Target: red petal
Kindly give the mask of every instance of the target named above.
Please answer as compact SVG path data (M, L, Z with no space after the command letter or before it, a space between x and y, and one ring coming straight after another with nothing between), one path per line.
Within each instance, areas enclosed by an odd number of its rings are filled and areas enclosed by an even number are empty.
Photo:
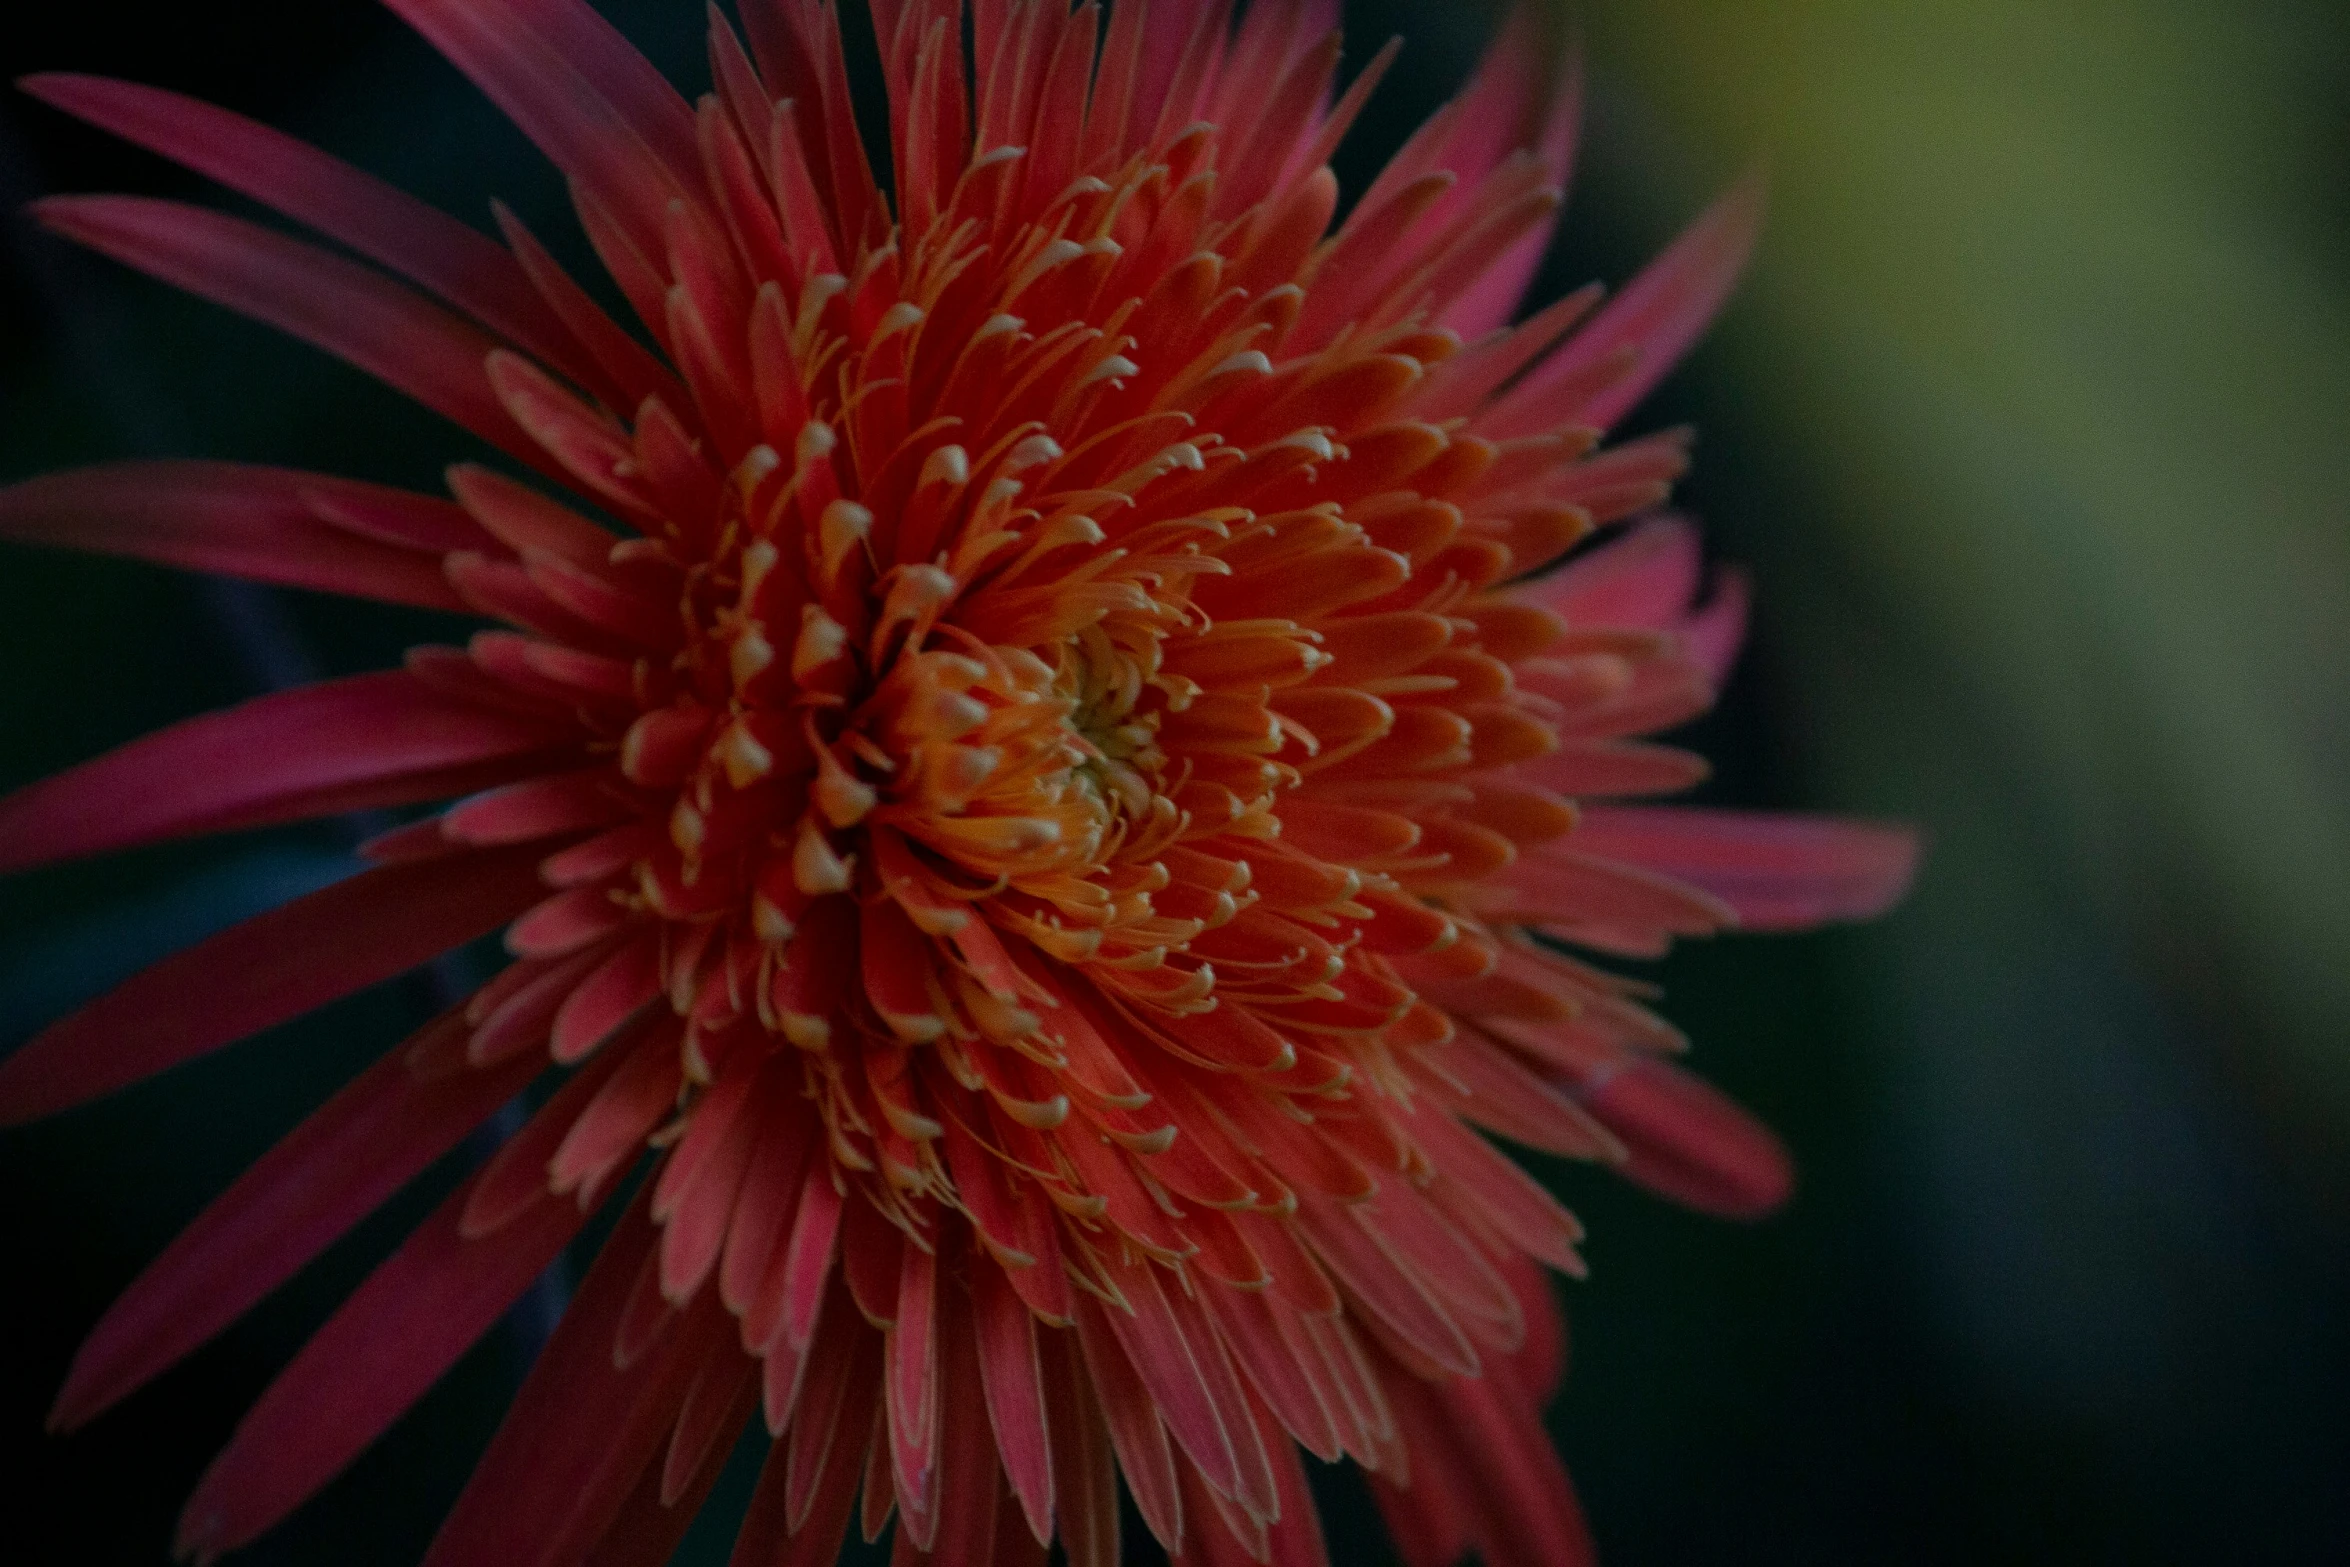
M471 1183L471 1193L460 1221L461 1232L468 1240L493 1236L511 1222L530 1213L549 1192L565 1192L550 1177L550 1159L588 1103L602 1092L624 1057L618 1051L599 1058L567 1079L486 1162Z
M581 189L603 205L626 212L644 240L658 235L667 200L689 198L700 183L691 112L633 49L576 0L527 0L527 21L521 7L490 0L389 0L391 7L482 89ZM661 161L645 156L648 146L667 155Z
M632 1491L583 1567L662 1567L670 1561L723 1472L728 1445L715 1438L738 1431L749 1416L756 1387L755 1364L746 1360L729 1367L710 1366L696 1383L671 1441L667 1463L647 1463ZM696 1465L688 1474L677 1473L688 1461Z
M620 1368L614 1353L622 1312L658 1237L646 1213L650 1192L640 1192L597 1259L426 1555L426 1567L547 1567L578 1560L620 1513L632 1478L651 1460L670 1431L693 1377L716 1355L737 1355L730 1322L712 1297L685 1323L673 1324L653 1351ZM551 1206L577 1213L572 1203L557 1200Z
M661 992L660 958L661 935L656 929L630 939L578 984L554 1018L551 1046L556 1061L568 1063L582 1058Z
M938 1435L937 1526L931 1545L933 1561L941 1565L967 1563L978 1567L991 1561L996 1533L996 1512L1004 1490L990 1421L977 1417L985 1398L980 1345L975 1340L968 1298L950 1285L944 1286L939 1300L938 1397L943 1419Z
M1351 1209L1317 1200L1300 1205L1298 1221L1320 1257L1369 1316L1416 1352L1458 1377L1476 1377L1481 1364L1474 1348L1422 1281L1404 1268L1389 1249Z
M35 206L46 226L153 276L277 327L347 361L518 458L560 477L494 396L483 367L497 340L410 290L354 262L226 215L167 201L123 196L49 197Z
M176 1546L181 1553L211 1557L249 1541L284 1517L362 1451L446 1370L532 1283L587 1218L574 1204L548 1195L533 1213L488 1240L466 1241L458 1226L470 1189L460 1188L321 1328L240 1422L228 1446L209 1468L183 1512Z
M288 1278L526 1085L540 1067L536 1062L515 1063L500 1071L420 1076L411 1057L434 1041L464 1029L461 1015L451 1013L402 1045L304 1121L199 1215L114 1303L78 1353L50 1418L55 1427L77 1427L185 1355Z
M1489 1567L1592 1567L1596 1556L1572 1488L1531 1402L1489 1379L1465 1379L1434 1386L1397 1371L1385 1378L1401 1424L1410 1437L1411 1490L1403 1495L1377 1479L1373 1486L1392 1522L1400 1511L1417 1517L1397 1532L1437 1552L1411 1558L1417 1563L1449 1563L1465 1544L1474 1544Z
M988 1417L1005 1471L1037 1540L1050 1543L1055 1492L1034 1320L997 1265L975 1256L971 1262L972 1319Z
M561 356L574 347L511 257L476 231L396 188L291 137L212 105L144 85L55 72L26 78L18 85L39 99L183 164L326 234L413 281L518 344L543 355Z
M459 512L428 497L289 470L209 462L143 462L52 473L0 490L0 536L18 542L92 551L276 584L435 609L465 608L441 571L438 555L360 534L329 521L319 502L342 498L353 510L429 512L437 524L464 524L460 537L478 533Z
M1743 927L1760 930L1799 929L1829 921L1869 919L1886 911L1906 893L1921 854L1917 835L1907 828L1828 817L1664 807L1594 807L1587 810L1569 842L1591 854L1636 865L1699 888L1734 908Z
M812 1372L812 1380L830 1370L839 1389L836 1395L794 1423L788 1438L777 1440L771 1447L729 1562L731 1567L831 1567L839 1556L878 1399L873 1377L878 1365L877 1335L867 1334L846 1353L830 1357ZM856 1365L860 1347L869 1365ZM843 1303L842 1316L853 1316Z
M1764 195L1761 178L1750 175L1725 194L1547 361L1541 364L1506 398L1490 424L1480 424L1479 433L1502 436L1571 424L1610 427L1663 378L1707 327L1733 287L1759 233ZM1628 374L1613 380L1595 395L1565 406L1544 393L1629 345L1640 355Z
M0 1065L0 1124L28 1120L98 1096L405 971L453 947L487 933L526 907L542 889L528 856L506 852L397 863L372 869L241 923L147 969L88 1006L49 1027Z
M910 1243L901 1249L894 1319L886 1333L889 1460L905 1525L927 1549L938 1520L938 1467L941 1415L938 1375L938 1314L936 1259L931 1252Z
M1069 1394L1049 1379L1050 1427L1057 1434L1064 1423L1064 1412L1081 1397L1107 1432L1137 1509L1157 1541L1171 1550L1181 1548L1183 1524L1174 1453L1156 1407L1157 1397L1137 1371L1113 1329L1120 1309L1100 1306L1089 1294L1074 1294L1075 1348L1082 1346L1082 1373L1069 1377L1083 1392ZM1056 1447L1056 1473L1062 1493L1082 1497L1091 1477L1073 1486L1063 1474ZM1085 1431L1084 1415L1071 1410L1068 1422L1077 1433Z
M1700 1211L1732 1218L1758 1218L1782 1205L1792 1192L1794 1172L1785 1147L1769 1129L1709 1084L1667 1062L1636 1057L1583 1092L1586 1109L1621 1140L1629 1154L1616 1168L1634 1183Z
M1071 1567L1115 1567L1119 1557L1117 1466L1111 1438L1078 1347L1083 1330L1050 1332L1039 1342L1057 1503L1058 1536ZM1165 1453L1163 1432L1156 1439L1158 1452Z
M742 1321L745 1347L756 1352L765 1348L769 1339L752 1336L750 1315L768 1271L786 1251L810 1156L823 1160L821 1129L795 1096L771 1097L768 1112L761 1118L756 1149L744 1178L725 1241L719 1279L723 1300Z
M1287 1315L1266 1293L1238 1290L1212 1290L1207 1297L1225 1339L1257 1394L1278 1416L1282 1427L1326 1463L1340 1458L1342 1449L1335 1422L1314 1381L1304 1373L1304 1360L1314 1352L1283 1330Z
M183 835L292 820L353 808L354 799L385 805L441 794L455 769L546 751L560 733L509 714L460 703L434 691L402 669L279 692L170 726L0 799L0 871L10 871Z

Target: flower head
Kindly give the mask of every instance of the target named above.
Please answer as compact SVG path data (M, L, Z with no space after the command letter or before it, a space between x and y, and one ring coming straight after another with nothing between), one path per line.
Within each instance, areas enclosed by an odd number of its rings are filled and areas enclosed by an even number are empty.
M446 414L537 477L464 464L446 500L280 469L160 462L61 474L0 492L0 533L489 618L469 645L188 721L0 801L0 866L18 867L190 833L454 799L369 845L372 868L175 956L47 1031L0 1068L0 1115L28 1118L126 1084L502 928L511 965L327 1104L203 1214L98 1327L58 1400L60 1422L82 1422L202 1342L531 1083L554 1085L528 1122L333 1317L251 1411L188 1505L181 1546L207 1557L266 1530L393 1421L607 1204L617 1226L432 1551L434 1564L661 1560L753 1417L775 1437L736 1560L829 1561L852 1518L941 1563L1112 1561L1120 1477L1153 1534L1188 1561L1320 1560L1298 1449L1364 1465L1411 1561L1565 1562L1588 1547L1538 1416L1560 1362L1545 1266L1578 1271L1576 1222L1483 1135L1593 1160L1700 1208L1759 1212L1787 1188L1777 1143L1668 1060L1680 1039L1588 953L1654 955L1674 936L1872 914L1908 877L1907 837L1856 825L1599 803L1689 786L1703 764L1642 739L1706 709L1743 629L1737 581L1705 595L1692 531L1658 517L1558 566L1591 531L1655 509L1685 461L1678 435L1600 445L1719 304L1753 233L1756 192L1738 189L1610 305L1583 293L1507 325L1545 244L1575 132L1576 92L1523 20L1340 220L1328 159L1391 55L1333 95L1339 41L1326 0L1229 3L873 0L891 119L885 196L857 135L837 14L826 0L745 0L747 43L713 17L711 94L690 106L579 0L394 0L568 175L589 240L655 346L609 318L504 211L502 246L256 124L144 87L48 76L30 90L280 209L377 265L194 207L105 196L43 203L54 229L318 343Z

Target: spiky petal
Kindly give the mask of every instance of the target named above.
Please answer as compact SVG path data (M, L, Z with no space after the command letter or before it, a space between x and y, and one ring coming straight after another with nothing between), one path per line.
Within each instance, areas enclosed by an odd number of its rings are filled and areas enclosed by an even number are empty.
M1759 192L1742 185L1608 307L1581 296L1505 326L1548 236L1572 145L1578 94L1528 14L1340 224L1328 156L1389 56L1339 96L1331 4L1192 4L874 0L891 113L886 200L857 131L837 16L826 0L749 0L745 41L713 19L713 92L690 106L579 0L394 0L567 174L589 238L658 354L608 317L507 214L502 247L261 126L142 87L47 76L32 91L282 210L385 270L205 210L128 197L52 198L52 227L345 356L503 450L563 493L465 466L446 501L279 470L160 463L56 476L0 492L0 535L483 615L494 626L393 672L275 696L176 726L0 802L0 867L21 867L200 831L455 799L373 845L377 868L215 937L61 1022L0 1068L0 1115L40 1115L170 1066L503 925L512 965L333 1101L209 1210L101 1323L58 1400L59 1422L84 1422L218 1330L530 1080L557 1079L526 1126L374 1275L261 1399L190 1502L181 1546L206 1558L265 1531L392 1420L641 1167L620 1224L431 1553L434 1565L663 1559L755 1410L774 1438L736 1560L829 1562L852 1516L914 1561L1110 1563L1121 1475L1151 1531L1186 1562L1321 1561L1297 1449L1364 1465L1411 1561L1574 1562L1589 1542L1538 1415L1560 1366L1555 1305L1536 1263L1579 1272L1577 1223L1485 1135L1597 1162L1701 1209L1751 1214L1784 1197L1789 1166L1771 1135L1665 1058L1682 1044L1631 985L1567 950L1649 956L1680 936L1869 916L1899 895L1915 853L1898 830L1609 802L1687 787L1703 764L1646 738L1709 707L1744 627L1740 582L1706 593L1693 531L1654 517L1557 566L1591 532L1656 508L1686 460L1677 435L1599 445L1718 307L1754 234Z

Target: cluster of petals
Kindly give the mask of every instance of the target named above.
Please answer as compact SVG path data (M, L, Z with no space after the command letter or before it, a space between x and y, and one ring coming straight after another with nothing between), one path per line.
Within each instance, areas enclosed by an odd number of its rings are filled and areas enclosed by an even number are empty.
M49 1029L0 1067L0 1116L21 1121L143 1078L501 930L510 963L291 1132L135 1282L74 1363L56 1418L83 1423L194 1349L528 1089L529 1119L345 1302L251 1409L187 1507L180 1547L208 1559L280 1520L393 1422L601 1214L616 1224L430 1552L431 1565L664 1561L752 1421L772 1436L735 1562L829 1563L852 1526L912 1562L1105 1565L1118 1557L1120 1488L1178 1561L1321 1563L1302 1455L1362 1465L1408 1562L1572 1563L1589 1544L1540 1418L1562 1355L1546 1268L1579 1272L1577 1223L1488 1134L1729 1214L1770 1208L1789 1179L1776 1141L1671 1060L1683 1042L1593 956L1655 956L1675 937L1869 915L1898 895L1913 857L1905 834L1856 824L1618 803L1695 784L1703 764L1647 739L1707 709L1742 636L1743 594L1658 507L1685 460L1679 435L1601 444L1720 304L1753 233L1755 192L1736 190L1611 302L1587 290L1511 324L1558 207L1577 122L1574 83L1524 19L1346 212L1327 164L1393 51L1338 88L1335 0L1121 0L872 0L889 108L886 190L858 133L840 16L827 0L743 0L742 32L712 13L709 94L689 104L580 0L388 0L545 149L633 322L617 322L502 208L502 245L277 132L169 93L86 77L33 78L37 96L259 199L342 249L167 200L67 196L41 205L51 228L351 360L512 459L453 468L448 499L278 468L168 461L62 473L0 491L0 534L486 618L468 644L186 721L0 800L0 870L203 833L362 811L407 811L355 875L171 957Z

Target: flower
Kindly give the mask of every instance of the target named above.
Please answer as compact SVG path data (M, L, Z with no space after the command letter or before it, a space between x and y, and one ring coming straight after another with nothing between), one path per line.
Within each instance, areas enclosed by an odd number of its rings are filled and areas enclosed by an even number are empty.
M1561 1359L1545 1266L1579 1272L1577 1223L1482 1134L1589 1160L1701 1209L1760 1212L1788 1189L1780 1146L1668 1058L1681 1044L1631 983L1565 950L1651 956L1677 936L1874 914L1910 875L1908 836L1857 824L1603 803L1691 785L1703 764L1642 739L1706 709L1743 630L1737 579L1704 596L1692 529L1656 515L1552 569L1591 530L1654 512L1685 459L1677 434L1599 446L1725 295L1757 223L1757 192L1741 186L1604 309L1589 291L1506 325L1544 247L1575 133L1577 92L1523 19L1341 220L1327 161L1392 54L1334 98L1334 3L1062 5L873 0L890 109L887 197L861 145L830 0L748 0L748 48L713 15L713 93L690 106L580 0L390 0L532 136L570 179L587 237L659 352L607 316L507 212L502 247L321 154L216 108L110 80L35 77L34 94L255 196L376 266L205 209L117 196L43 202L50 227L339 354L457 422L545 482L461 464L448 501L305 472L169 461L57 474L0 492L0 534L489 618L500 626L383 672L270 695L171 727L0 801L0 869L203 832L456 799L369 844L370 869L201 942L53 1026L0 1067L0 1116L22 1121L148 1076L502 928L511 964L315 1113L194 1222L97 1327L57 1400L58 1424L85 1422L216 1332L525 1089L552 1077L543 1105L332 1317L253 1407L188 1504L179 1546L205 1559L264 1532L381 1433L607 1207L618 1222L430 1553L441 1564L662 1560L754 1415L774 1436L736 1561L830 1561L853 1515L918 1561L1114 1561L1120 1477L1154 1536L1191 1562L1321 1560L1299 1449L1363 1464L1411 1562L1570 1563L1589 1545L1539 1417Z

